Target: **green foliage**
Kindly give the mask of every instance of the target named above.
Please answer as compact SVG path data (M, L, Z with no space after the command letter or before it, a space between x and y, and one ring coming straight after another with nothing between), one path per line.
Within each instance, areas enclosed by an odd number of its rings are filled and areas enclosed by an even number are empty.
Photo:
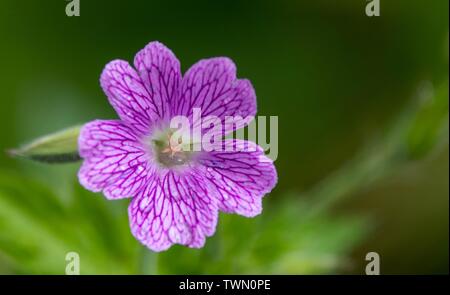
M350 251L361 242L369 231L369 222L365 218L345 217L333 217L326 214L311 216L306 213L311 209L309 205L297 195L287 196L281 204L267 204L262 215L253 219L246 219L233 215L221 214L217 234L208 240L204 250L193 250L178 246L167 252L160 254L158 258L158 268L161 273L198 274L308 274L327 273L341 270L350 263L347 259Z
M82 273L135 273L139 261L138 256L139 247L129 233L125 204L118 202L113 203L107 202L101 197L82 190L77 184L74 188L70 200L65 202L50 188L21 177L0 171L0 252L6 263L13 272L24 273L49 274L63 274L65 269L65 254L72 251L80 253Z
M449 133L448 132L447 124L443 124L448 120L449 95L448 97L448 80L435 90L435 94L424 98L423 106L416 116L415 121L408 134L408 144L411 157L417 158L424 155L435 146L443 132Z

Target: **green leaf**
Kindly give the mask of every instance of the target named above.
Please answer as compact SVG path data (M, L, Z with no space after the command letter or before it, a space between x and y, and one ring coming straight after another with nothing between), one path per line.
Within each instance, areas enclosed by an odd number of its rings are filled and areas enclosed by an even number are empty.
M31 179L17 175L13 172L0 170L0 265L6 265L11 272L21 274L65 274L66 254L70 252L77 252L80 257L80 274L136 274L140 272L140 258L143 247L133 238L128 225L127 207L128 201L109 202L102 197L85 190L75 183L71 187L66 200L52 187L36 182Z
M240 216L225 214L221 214L216 234L208 240L203 249L192 249L176 245L167 251L159 254L158 259L158 273L166 274L317 274L332 273L338 271L345 271L351 262L349 256L352 250L359 246L372 230L372 219L359 216L334 216L327 212L322 212L313 216L307 214L311 209L309 202L296 194L285 196L279 196L281 201L274 203L264 203L264 213L255 218L247 219Z
M442 136L442 133L448 133L445 127L448 126L448 112L449 104L448 81L446 81L436 88L434 95L427 97L427 100L423 102L423 105L417 113L416 117L410 129L407 134L408 138L407 137L409 152L410 156L415 159L419 158L427 154L439 141Z
M9 151L11 155L22 157L42 162L51 163L59 163L74 162L80 160L80 157L78 153L78 138L81 126L75 126L58 132L41 137L22 147L21 148Z

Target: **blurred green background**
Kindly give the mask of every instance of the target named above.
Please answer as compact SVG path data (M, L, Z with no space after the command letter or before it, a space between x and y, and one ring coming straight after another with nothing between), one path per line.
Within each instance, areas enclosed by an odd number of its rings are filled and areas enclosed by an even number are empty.
M381 16L369 18L365 14L366 0L314 1L145 1L81 0L81 16L68 18L65 13L66 1L24 1L2 0L0 4L0 103L0 147L2 151L44 134L97 118L116 118L97 81L107 61L118 58L131 61L135 53L150 41L159 40L172 49L181 61L183 71L200 58L229 55L238 66L238 76L249 78L257 91L259 115L279 116L279 154L276 164L279 176L277 188L265 198L263 215L253 219L221 214L216 236L208 239L205 248L198 250L176 246L161 254L149 252L130 235L126 208L129 200L111 201L82 189L75 178L79 164L44 165L0 154L0 273L39 274L64 274L66 253L74 250L80 254L82 274L115 273L134 274L149 273L205 274L218 273L297 274L364 273L366 252L379 252L381 259L381 272L385 274L422 274L449 273L448 46L448 1L381 0Z

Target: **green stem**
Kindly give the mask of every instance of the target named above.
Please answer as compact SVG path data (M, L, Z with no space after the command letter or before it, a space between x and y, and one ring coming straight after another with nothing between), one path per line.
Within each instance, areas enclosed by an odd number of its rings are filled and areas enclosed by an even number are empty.
M157 260L158 254L152 251L145 247L143 247L141 256L140 254L141 259L140 260L140 274L147 275L152 275L157 274Z

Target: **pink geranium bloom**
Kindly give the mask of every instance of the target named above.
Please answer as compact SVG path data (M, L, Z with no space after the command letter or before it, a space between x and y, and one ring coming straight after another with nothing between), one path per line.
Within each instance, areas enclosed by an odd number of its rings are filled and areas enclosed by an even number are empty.
M84 161L78 175L80 183L89 190L103 193L108 199L133 198L129 206L129 217L132 234L141 242L154 251L163 251L176 243L196 248L203 247L206 238L215 232L219 210L251 217L260 213L262 209L262 197L275 186L277 179L276 171L272 161L264 155L263 150L255 144L242 140L224 139L221 146L232 146L232 150L185 152L171 146L169 138L171 130L167 129L168 123L175 116L182 115L192 118L193 108L200 108L203 116L214 115L224 120L225 116L239 115L243 117L256 115L256 96L250 81L236 78L236 67L230 59L221 57L201 60L192 66L182 78L179 61L169 49L159 42L151 42L134 57L134 69L127 61L115 60L106 65L100 79L102 88L119 116L120 120L96 120L86 124L82 129L79 139L79 152ZM226 126L224 121L224 135L232 132L235 127Z

